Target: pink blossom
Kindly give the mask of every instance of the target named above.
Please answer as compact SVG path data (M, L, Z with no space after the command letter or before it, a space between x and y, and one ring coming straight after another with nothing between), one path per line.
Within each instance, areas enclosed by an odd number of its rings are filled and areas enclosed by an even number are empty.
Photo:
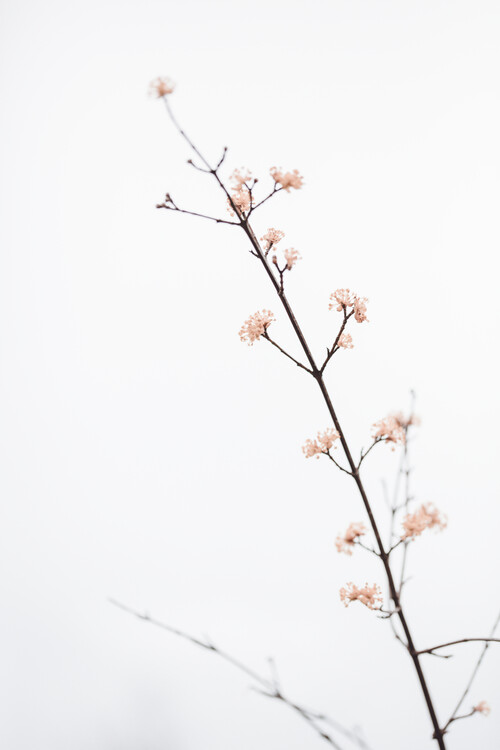
M406 515L402 523L404 529L404 533L401 539L412 539L422 534L425 529L437 527L440 531L447 527L446 517L441 514L432 504L427 503L422 505L416 512Z
M315 440L308 439L302 449L302 450L306 458L316 456L318 459L321 454L326 454L334 446L334 442L340 437L338 432L332 428L328 428L322 433L318 431L317 439Z
M488 716L492 710L487 702L483 700L475 706L473 707L473 711L476 712L482 713L484 716Z
M299 189L303 186L303 177L299 174L298 170L293 170L293 172L283 172L281 166L280 168L272 167L270 170L271 175L276 183L280 184L288 193L290 188Z
M356 296L354 299L354 314L355 320L359 323L366 321L369 322L365 312L367 311L366 302L369 300L366 298L361 298Z
M351 523L343 536L337 536L335 544L338 552L344 552L345 554L352 555L353 549L355 545L355 541L361 536L366 534L366 528L363 523Z
M367 298L358 296L353 293L347 288L340 288L331 294L330 297L329 309L331 310L335 308L338 311L346 311L348 307L353 307L355 320L360 323L364 321L368 321L366 314L367 308L366 306Z
M337 344L340 347L347 349L352 349L354 346L352 342L352 337L351 335L347 333L343 333L339 338Z
M404 444L406 440L405 431L397 419L392 414L384 419L380 420L373 425L372 437L375 439L380 439L392 444L392 449L394 450L396 444Z
M149 92L150 96L161 98L173 92L175 87L174 82L170 78L166 77L158 77L150 83Z
M301 257L297 250L291 248L283 251L284 256L286 261L287 267L288 270L292 270L295 264Z
M277 230L273 228L271 228L260 238L261 242L265 242L264 249L267 254L271 248L271 246L281 241L285 235L281 230Z
M340 598L346 607L353 601L358 600L370 609L376 610L381 608L382 601L381 588L376 584L369 586L367 582L364 587L359 587L350 582L345 585L347 586L340 589Z
M349 289L338 289L330 295L330 299L329 310L332 310L334 307L337 311L341 311L346 308L353 306L354 302L354 296Z
M410 415L408 418L404 416L403 412L398 412L393 415L395 419L402 428L406 430L410 426L420 426L421 422L420 418L414 415Z
M239 332L239 334L241 341L247 341L250 346L263 335L271 323L275 319L272 312L264 309L264 310L255 313L246 320Z
M231 190L231 198L233 205L231 205L231 202L228 198L228 211L233 217L235 214L233 208L234 206L238 215L243 215L249 211L252 205L252 196L250 190L245 184L251 179L251 173L243 168L242 171L235 169L230 178L233 183Z

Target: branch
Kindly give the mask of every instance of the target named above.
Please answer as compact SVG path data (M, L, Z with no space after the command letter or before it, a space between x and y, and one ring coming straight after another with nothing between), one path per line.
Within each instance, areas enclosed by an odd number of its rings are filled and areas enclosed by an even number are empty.
M227 220L214 217L196 212L182 209L173 204L172 199L168 200L168 195L166 201L162 204L157 204L155 208L161 209L161 208L194 216L207 219L213 221L217 223L221 223L235 226L239 226L239 222L235 222ZM167 204L172 203L172 206Z
M500 638L488 637L483 638L466 638L442 644L423 650L417 651L417 655L426 654L431 654L435 651L439 649L444 648L455 645L468 642L486 642L484 643L493 642L500 642Z
M148 613L141 613L111 598L109 602L121 610L172 634L177 636L215 654L255 681L261 687L253 689L267 697L281 701L299 715L327 742L336 750L342 750L337 741L322 729L318 722L322 721L327 722L340 733L364 750L370 750L367 744L353 732L326 716L307 709L291 700L284 694L279 685L274 664L271 659L272 679L268 679L247 666L233 656L217 647L209 640L203 641L187 633L153 618Z
M443 731L446 731L447 727L454 721L464 701L468 694L479 669L489 647L491 641L486 640L482 651L471 674L471 676L462 695L459 700L450 718L444 727ZM499 613L490 632L490 637L492 639L500 622L500 613Z
M342 324L335 340L333 344L331 350L327 349L327 356L319 370L322 375L326 367L331 358L335 353L338 349L338 343L343 332L350 317L355 313L353 309L348 315L346 309L347 307L343 306L343 312L344 318Z
M312 371L307 367L301 363L283 349L268 335L267 331L265 331L260 335L265 339L274 346L282 353L299 367L303 369L310 374L313 375Z

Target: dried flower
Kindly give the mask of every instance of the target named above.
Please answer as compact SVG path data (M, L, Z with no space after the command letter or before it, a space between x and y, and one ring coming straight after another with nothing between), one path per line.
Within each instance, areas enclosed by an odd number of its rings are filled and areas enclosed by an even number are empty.
M340 347L347 349L352 349L354 346L352 342L352 337L350 334L346 333L342 333L338 340L337 345Z
M394 416L391 415L373 424L373 430L372 437L375 439L380 439L390 443L392 443L392 449L394 450L396 444L404 444L406 440L405 430Z
M355 545L355 541L361 536L366 534L366 528L363 523L351 523L343 536L337 536L335 544L338 552L344 552L345 554L352 555L353 549Z
M417 511L412 514L408 514L403 520L402 524L404 529L404 533L401 539L412 539L422 534L425 529L437 527L440 531L447 527L446 517L441 514L432 504L427 503L422 505Z
M295 264L301 257L297 250L292 248L286 249L283 253L285 258L288 270L292 270L292 269Z
M266 244L264 246L265 253L269 252L271 246L281 241L285 235L281 230L277 230L273 228L271 228L259 239Z
M316 456L318 459L321 454L326 454L334 445L334 443L340 436L338 432L332 428L328 428L322 433L318 431L317 439L315 440L308 439L302 448L302 450L306 458Z
M367 582L364 587L358 587L351 582L346 584L347 588L340 588L340 598L346 607L353 601L358 600L370 609L375 610L381 608L382 601L381 588L376 584L369 586Z
M236 168L229 179L233 182L231 189L231 196L232 204L228 198L228 210L231 216L235 216L233 204L239 216L248 212L252 205L252 196L250 190L245 184L251 179L251 173L243 168L243 172Z
M303 181L303 177L299 174L298 170L293 170L293 172L288 172L284 173L281 168L272 167L270 170L271 175L276 183L280 184L288 193L290 188L299 189L302 187Z
M247 341L250 346L265 332L273 320L275 320L273 313L268 310L262 310L251 315L245 322L239 332L239 334L241 341Z
M366 298L361 298L356 296L354 299L354 314L355 320L359 323L366 321L369 322L365 312L367 311L366 302L369 300Z
M348 307L353 307L355 320L360 323L366 320L368 322L366 315L367 308L366 307L367 298L358 296L353 293L347 288L341 288L333 292L330 296L329 310L335 309L338 311L346 311Z
M161 98L173 92L175 87L174 82L170 78L166 77L158 77L150 83L149 91L149 95L157 98Z
M485 716L489 715L491 711L491 709L487 702L483 700L475 706L473 707L473 711L481 713Z

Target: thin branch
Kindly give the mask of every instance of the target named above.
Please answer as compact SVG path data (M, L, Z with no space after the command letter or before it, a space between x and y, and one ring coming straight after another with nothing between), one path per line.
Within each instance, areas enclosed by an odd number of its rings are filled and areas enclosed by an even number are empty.
M364 750L370 750L367 744L354 733L326 716L309 710L289 699L280 688L274 663L271 659L272 669L272 678L268 679L247 666L227 652L216 646L209 640L203 641L185 632L171 626L150 616L149 614L140 612L111 598L109 602L121 610L137 618L190 642L203 649L212 652L231 665L248 676L260 686L257 691L267 697L279 700L298 714L326 741L336 750L342 750L338 742L318 725L319 721L328 721L333 728Z
M273 191L258 203L252 207L249 213L247 218L249 218L251 214L255 211L267 201L271 198L277 193L284 189L281 186L277 187L278 183L275 183L274 186Z
M319 370L322 375L331 358L336 352L339 348L338 343L343 332L350 317L355 313L353 309L348 315L345 307L347 306L343 305L343 313L344 317L340 329L334 342L330 350L327 348L327 356Z
M466 638L442 644L423 650L417 651L417 655L426 654L430 654L437 650L459 644L470 642L480 642L487 643L496 642L500 643L500 638L488 637L483 638Z
M289 354L283 349L268 335L267 331L265 331L260 335L265 339L274 346L282 353L299 367L303 369L307 372L312 375L312 371L304 365Z
M446 731L447 727L453 722L470 690L478 671L490 645L490 641L488 639L484 644L483 649L474 667L466 687L457 704L450 718L444 727L444 731ZM492 639L500 623L500 611L489 634Z
M339 464L333 457L329 451L323 453L328 456L333 463L342 471L346 473L352 477L354 475L353 474L350 470L346 469Z
M210 220L219 223L226 224L234 226L239 226L239 223L223 219L221 219L207 215L192 211L182 209L174 205L169 205L166 203L161 204L157 204L156 208L169 210L186 214Z

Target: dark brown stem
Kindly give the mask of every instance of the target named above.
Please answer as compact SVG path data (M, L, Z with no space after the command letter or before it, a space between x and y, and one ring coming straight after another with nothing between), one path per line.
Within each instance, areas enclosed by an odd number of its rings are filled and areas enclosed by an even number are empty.
M330 395L324 380L322 371L318 367L289 302L277 279L272 272L255 234L247 219L236 211L241 221L240 225L252 245L255 254L259 259L281 302L287 316L298 339L320 391L330 416L339 436L349 468L358 490L376 540L380 558L384 567L389 587L390 595L406 638L408 651L413 662L428 711L434 730L433 737L437 742L440 750L446 750L443 730L441 730L427 684L404 612L401 606L399 594L389 562L389 556L384 547L380 532L356 464L352 457L350 449L332 403ZM178 130L207 167L211 170L210 166L177 123L164 96L168 113ZM212 170L215 178L233 206L233 204L227 190L221 181L216 170Z
M427 649L421 650L417 652L418 655L425 654L431 654L435 651L444 648L459 644L470 642L484 642L482 643L495 642L500 643L500 638L488 637L483 638L466 638L438 645Z

